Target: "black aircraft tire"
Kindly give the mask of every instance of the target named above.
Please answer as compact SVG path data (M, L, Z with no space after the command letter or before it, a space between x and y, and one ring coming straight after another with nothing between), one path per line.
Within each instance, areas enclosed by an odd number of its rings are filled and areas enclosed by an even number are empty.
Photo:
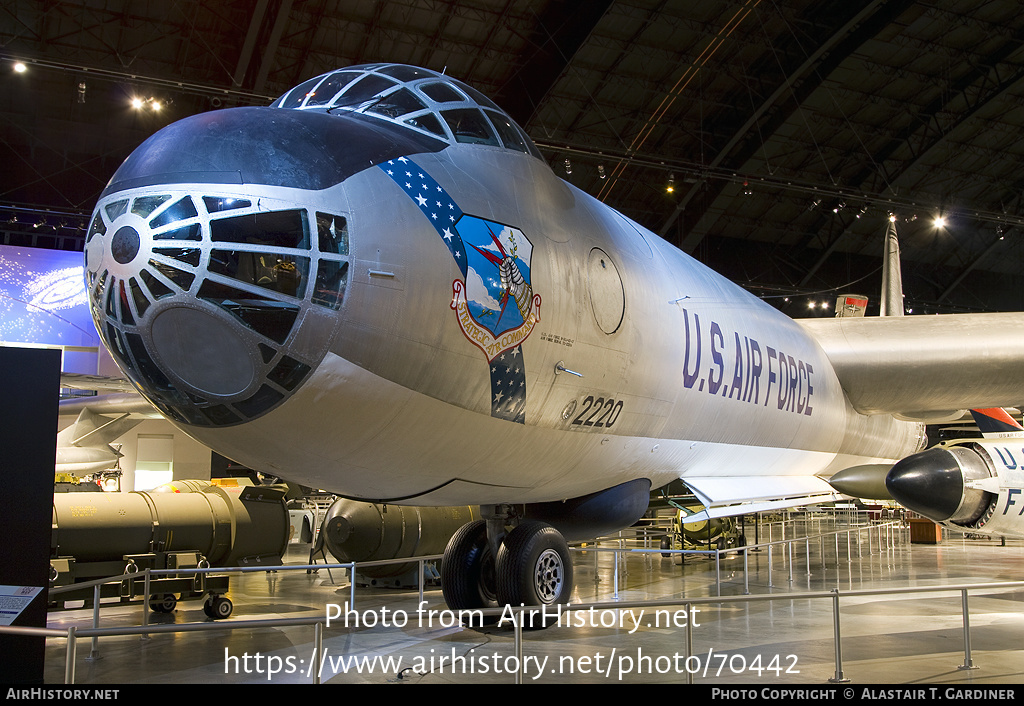
M233 604L228 598L221 596L215 596L207 599L204 603L204 613L209 617L213 619L223 619L229 617L233 611Z
M491 608L498 606L494 589L494 562L487 538L485 520L476 520L460 527L449 541L441 560L440 577L443 596L449 608L456 611L465 609L472 610ZM496 618L485 622L496 622Z
M496 583L499 603L516 607L522 604L552 606L568 603L573 589L573 573L572 558L565 540L559 532L545 523L537 521L523 521L507 535L499 550L496 565ZM552 618L545 621L540 614L525 616L524 628L542 628L554 623L557 610L546 610L544 614Z
M150 598L149 604L152 611L162 613L169 613L173 612L176 606L177 599L174 594L157 594Z

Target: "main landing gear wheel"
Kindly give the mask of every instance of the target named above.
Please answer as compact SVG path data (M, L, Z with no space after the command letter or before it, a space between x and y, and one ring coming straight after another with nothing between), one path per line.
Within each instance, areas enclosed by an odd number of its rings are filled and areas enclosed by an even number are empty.
M473 610L497 607L497 598L495 588L495 563L487 538L486 521L476 520L460 527L450 539L442 558L440 574L443 596L449 608L456 611L464 609ZM484 620L489 623L497 622L497 617Z
M551 610L545 611L548 618L542 618L540 613L524 613L524 628L541 628L555 623L557 616L556 605L569 602L573 586L573 572L571 556L566 541L559 532L549 525L538 521L523 521L507 535L499 550L496 565L496 585L499 602L510 606L529 605L553 606Z

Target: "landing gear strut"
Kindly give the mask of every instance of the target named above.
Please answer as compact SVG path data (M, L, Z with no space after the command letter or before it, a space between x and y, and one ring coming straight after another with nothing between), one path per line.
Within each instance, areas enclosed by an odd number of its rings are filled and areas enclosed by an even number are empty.
M552 606L568 603L573 587L572 558L565 540L555 528L540 521L524 520L506 533L504 525L509 516L500 507L484 509L489 519L475 521L463 526L451 539L445 551L441 567L442 592L450 609L457 610L505 606ZM526 615L524 625L528 627L544 627L539 612L536 616ZM552 617L556 612L549 609L546 614Z

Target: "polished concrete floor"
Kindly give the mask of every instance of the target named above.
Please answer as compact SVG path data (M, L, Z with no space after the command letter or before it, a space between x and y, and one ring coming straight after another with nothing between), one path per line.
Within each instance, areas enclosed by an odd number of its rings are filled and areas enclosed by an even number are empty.
M614 554L589 547L575 553L575 603L691 599L691 607L602 609L565 615L562 625L525 632L518 659L513 629L495 626L474 628L453 625L437 588L425 591L428 613L417 613L417 590L357 588L355 604L362 622L378 622L377 627L338 627L339 619L323 632L323 683L515 683L517 664L524 683L686 683L710 685L827 685L842 678L852 685L890 684L967 686L1024 683L1024 587L969 591L970 658L967 662L960 592L846 595L850 591L1024 581L1024 542L950 537L937 544L910 544L907 529L889 533L874 531L794 542L792 551L783 547L723 555L720 582L715 577L715 562L702 557L663 556L661 552L631 553L616 567ZM88 639L78 642L75 684L313 683L314 627L273 627L99 638L95 654ZM351 594L344 570L242 573L230 579L234 613L219 625L258 619L325 616L331 605L343 606ZM199 602L179 602L173 614L152 614L151 624L209 623ZM101 608L102 628L139 625L142 606L114 604ZM66 639L49 639L47 645L46 683L63 683ZM50 612L50 627L91 627L91 608ZM833 520L793 521L785 530L787 538L814 536L832 529ZM841 662L837 662L832 599L809 596L839 590ZM306 564L309 545L291 545L287 564ZM777 596L776 600L737 601L742 596ZM687 650L685 622L690 622L691 651ZM769 537L764 526L756 531L762 543ZM754 542L754 529L746 527L747 543ZM720 595L728 600L702 602Z

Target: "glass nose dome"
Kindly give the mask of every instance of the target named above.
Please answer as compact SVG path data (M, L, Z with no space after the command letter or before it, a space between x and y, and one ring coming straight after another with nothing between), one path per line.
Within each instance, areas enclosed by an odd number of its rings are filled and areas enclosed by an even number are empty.
M542 158L532 141L507 114L480 92L447 76L426 69L400 64L374 64L351 67L324 74L306 81L287 92L272 103L271 107L302 110L355 113L398 124L443 140L449 143L479 144L508 149Z

